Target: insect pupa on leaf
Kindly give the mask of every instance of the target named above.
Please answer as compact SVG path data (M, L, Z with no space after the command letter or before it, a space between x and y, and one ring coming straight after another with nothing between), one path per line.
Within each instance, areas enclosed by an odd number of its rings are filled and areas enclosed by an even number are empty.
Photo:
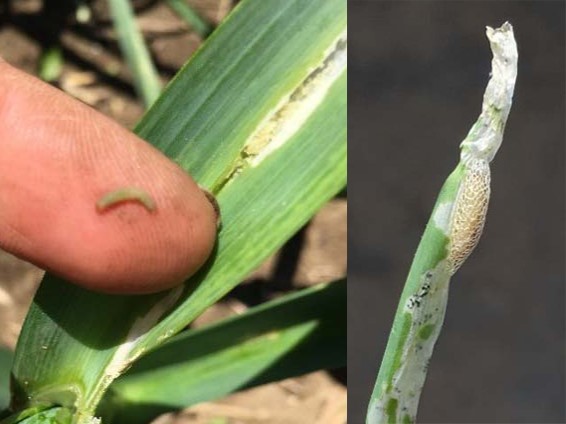
M483 159L470 162L456 198L452 218L449 249L447 258L451 268L452 275L458 270L474 249L478 243L484 227L490 195L490 170L488 162Z
M137 202L144 206L149 212L155 212L156 208L156 204L153 198L148 193L141 189L133 187L124 187L110 192L102 196L96 203L96 208L99 213L101 213L118 204L126 202Z

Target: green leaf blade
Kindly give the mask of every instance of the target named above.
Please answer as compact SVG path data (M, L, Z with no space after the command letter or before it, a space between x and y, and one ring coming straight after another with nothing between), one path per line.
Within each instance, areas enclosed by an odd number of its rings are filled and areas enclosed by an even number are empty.
M231 13L224 24L229 24L233 31L215 31L167 87L164 93L135 129L139 135L173 158L204 186L211 187L228 172L248 138L266 116L308 76L311 71L323 61L326 52L346 29L346 6L344 1L314 1L290 0L283 3L271 0L266 0L247 7L250 2L244 2Z
M346 357L346 287L345 280L304 290L254 308L239 316L231 318L210 326L180 334L164 346L141 360L123 377L114 383L106 399L106 409L114 413L110 422L130 423L145 422L160 413L216 398L241 389L323 368L330 368L345 365Z
M22 389L14 401L20 408L47 403L75 408L84 415L92 414L109 384L140 356L155 348L180 330L230 290L297 231L327 201L344 187L346 180L346 70L344 62L326 72L327 59L345 32L346 8L343 0L290 1L280 10L281 2L243 1L225 23L217 29L197 55L179 74L139 125L137 131L186 169L204 186L215 186L222 213L223 225L214 255L205 267L182 286L169 292L143 296L114 296L90 293L49 274L45 278L36 296L18 343L13 375ZM282 121L280 143L274 146L269 137L265 146L256 144L254 137L273 116ZM272 22L271 28L295 28L292 33L276 34L260 31L266 39L257 41L257 31L267 22ZM232 63L252 68L245 74L259 86L244 90L240 69ZM308 88L305 101L290 101L291 95L303 86ZM286 36L294 39L293 48L283 54ZM252 44L264 53L255 56L245 48ZM275 111L294 112L281 118ZM314 36L313 40L301 38L300 34ZM273 58L277 50L283 59ZM235 49L234 39L243 47ZM313 107L303 110L304 103Z

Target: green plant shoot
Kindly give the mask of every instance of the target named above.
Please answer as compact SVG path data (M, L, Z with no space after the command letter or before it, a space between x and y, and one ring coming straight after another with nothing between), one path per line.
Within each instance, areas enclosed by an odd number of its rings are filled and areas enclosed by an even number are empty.
M475 247L483 230L490 193L490 164L501 144L505 126L511 106L517 71L518 52L511 25L507 21L498 29L487 27L487 34L493 54L492 73L484 95L482 112L461 145L460 162L448 178L441 190L413 261L400 301L376 383L370 401L367 416L367 424L388 423L415 423L420 394L425 381L429 362L443 323L447 302L450 278L459 268Z

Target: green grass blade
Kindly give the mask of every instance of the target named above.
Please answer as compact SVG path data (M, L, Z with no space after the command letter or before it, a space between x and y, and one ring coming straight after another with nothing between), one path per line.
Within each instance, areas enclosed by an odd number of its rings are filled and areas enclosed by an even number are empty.
M135 16L131 6L129 0L109 0L108 3L117 37L119 44L134 78L134 83L136 90L143 100L145 105L148 107L157 99L161 91L161 85L158 73L154 65L149 51L145 43L142 35L135 21Z
M177 13L182 19L186 21L189 25L200 37L204 39L212 32L213 26L209 23L203 18L187 4L185 0L167 0L167 3L171 9Z
M217 398L238 390L324 368L334 368L346 364L346 287L345 280L304 290L251 309L240 316L222 321L209 327L181 333L164 346L143 358L111 386L106 398L107 402L104 409L113 413L108 421L106 413L101 414L105 422L128 423L148 422L161 413Z
M74 286L52 275L46 276L34 300L19 340L13 372L15 385L14 404L20 409L42 403L58 404L76 408L85 418L92 414L109 384L140 356L162 343L181 329L230 290L297 231L322 205L344 187L346 180L346 3L342 0L248 1L241 3L176 77L142 120L136 132L159 148L216 193L222 212L223 224L214 258L184 285L169 292L146 296L112 296L92 293Z

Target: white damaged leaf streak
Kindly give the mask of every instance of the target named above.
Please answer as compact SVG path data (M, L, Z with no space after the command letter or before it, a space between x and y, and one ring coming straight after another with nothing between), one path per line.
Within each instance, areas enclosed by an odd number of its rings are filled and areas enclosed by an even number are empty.
M402 349L399 366L393 376L389 387L383 390L384 394L370 411L373 415L369 422L414 422L418 405L421 390L425 381L429 362L444 319L448 297L450 270L446 261L441 261L435 268L427 271L422 275L419 286L413 295L409 296L404 305L404 313L410 315L410 329ZM389 416L389 410L388 406L393 400L398 406L394 417Z
M286 143L299 130L321 103L334 83L343 73L346 69L347 63L347 33L342 33L323 56L319 66L313 69L294 90L282 99L279 103L263 120L255 131L245 143L239 157L228 176L220 185L224 186L237 176L245 167L256 167L267 157Z
M175 304L182 294L184 289L183 284L173 289L163 298L149 309L149 311L135 320L123 341L115 352L104 370L104 377L100 379L97 388L91 392L91 399L87 399L85 404L90 405L97 405L100 397L113 380L123 373L144 351L134 352L135 348L139 346L139 342L145 335Z
M184 286L182 285L171 290L162 300L157 303L144 315L135 320L125 339L120 346L115 352L111 362L107 365L105 375L115 378L120 375L127 366L135 360L130 355L134 347L138 345L139 339L144 336L175 303L181 296Z
M438 204L433 213L433 221L435 225L440 231L447 236L449 235L450 225L453 203L448 201Z

